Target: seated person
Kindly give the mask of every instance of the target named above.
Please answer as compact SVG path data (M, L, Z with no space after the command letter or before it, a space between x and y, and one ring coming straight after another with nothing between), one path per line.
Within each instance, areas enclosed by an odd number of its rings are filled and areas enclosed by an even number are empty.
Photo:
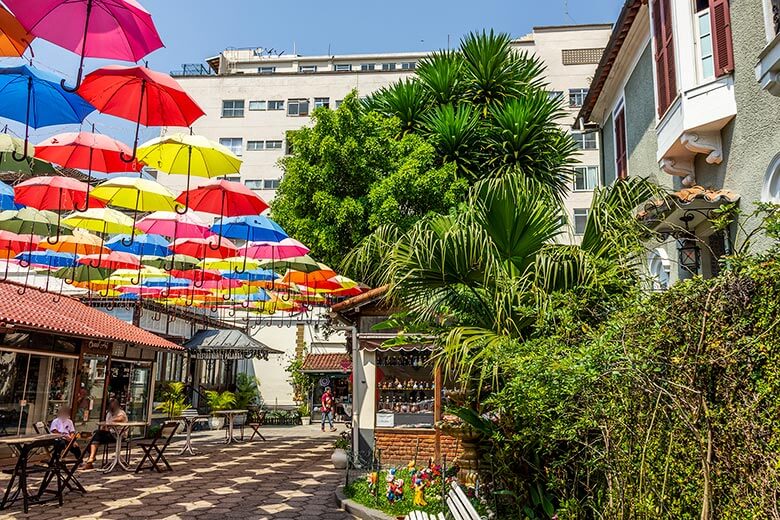
M84 465L84 469L92 469L96 456L98 445L103 445L117 442L116 436L106 427L102 427L95 432L89 446L90 453L88 458ZM121 423L128 422L128 418L124 410L122 410L117 399L112 398L109 402L108 408L105 419L108 423Z
M64 444L60 447L64 449L66 445L74 439L76 435L75 427L70 417L71 409L67 406L61 406L58 411L57 416L52 422L50 426L50 432L57 434L61 434ZM69 450L77 459L81 457L81 450L77 443L74 440Z

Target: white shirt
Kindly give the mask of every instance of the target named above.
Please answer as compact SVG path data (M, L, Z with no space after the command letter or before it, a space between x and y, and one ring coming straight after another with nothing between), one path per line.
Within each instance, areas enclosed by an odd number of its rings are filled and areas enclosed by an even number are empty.
M57 416L51 423L50 429L53 433L55 431L62 434L66 434L75 433L75 428L73 423L71 419L67 418L63 419Z

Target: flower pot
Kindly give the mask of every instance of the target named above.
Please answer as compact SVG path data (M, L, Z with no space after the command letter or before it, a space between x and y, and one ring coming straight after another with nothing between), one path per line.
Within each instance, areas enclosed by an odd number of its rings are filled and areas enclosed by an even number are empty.
M224 424L224 417L214 415L216 416L211 416L209 419L209 426L211 430L218 430L222 428Z
M309 416L303 416L302 415L301 420L302 425L310 425L311 423L311 417Z
M331 459L335 469L346 469L348 464L348 455L347 451L343 449L338 448L334 450Z

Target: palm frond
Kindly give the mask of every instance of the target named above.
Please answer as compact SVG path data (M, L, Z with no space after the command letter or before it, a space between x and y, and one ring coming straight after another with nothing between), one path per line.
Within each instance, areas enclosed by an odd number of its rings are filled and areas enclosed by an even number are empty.
M418 62L416 69L416 74L422 84L427 88L433 102L440 105L456 103L461 99L465 88L463 77L464 60L461 53L454 51L439 51L425 57Z
M386 87L381 88L366 99L363 104L367 109L375 111L391 117L396 117L401 121L402 133L412 132L419 129L422 123L422 117L430 105L430 95L425 86L414 78L407 78Z
M459 174L474 178L482 165L478 153L481 137L479 116L474 108L469 105L461 105L457 107L450 104L445 104L434 108L423 116L425 132L433 143L443 162L452 162L456 164Z

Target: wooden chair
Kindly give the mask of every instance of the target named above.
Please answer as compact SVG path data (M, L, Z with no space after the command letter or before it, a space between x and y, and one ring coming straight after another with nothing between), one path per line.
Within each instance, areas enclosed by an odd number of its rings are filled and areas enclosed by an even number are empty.
M76 477L75 473L81 464L86 454L87 450L79 450L80 453L78 457L71 453L71 449L74 445L78 445L77 440L78 434L69 439L62 450L61 454L56 459L60 467L60 471L63 476L63 485L72 491L78 491L86 494L86 490ZM32 425L37 434L50 434L51 432L45 423L39 421ZM51 449L47 447L46 451L51 455Z
M455 520L482 520L482 518L473 506L464 492L456 482L452 482L451 487L445 498L446 505L451 517ZM445 520L446 516L442 513L434 515L419 511L411 511L405 518L405 520Z
M262 410L255 413L254 417L251 418L254 419L246 424L251 427L253 431L252 435L250 436L249 441L252 441L256 435L259 436L261 440L265 441L266 439L258 429L263 426L267 412L266 410Z
M179 421L170 421L165 423L158 431L154 438L149 441L141 441L137 443L144 453L142 459L134 471L137 473L144 469L153 469L160 473L164 471L159 465L163 463L169 472L172 468L163 454L170 443L177 430L179 425ZM144 468L144 465L148 459L150 467Z

